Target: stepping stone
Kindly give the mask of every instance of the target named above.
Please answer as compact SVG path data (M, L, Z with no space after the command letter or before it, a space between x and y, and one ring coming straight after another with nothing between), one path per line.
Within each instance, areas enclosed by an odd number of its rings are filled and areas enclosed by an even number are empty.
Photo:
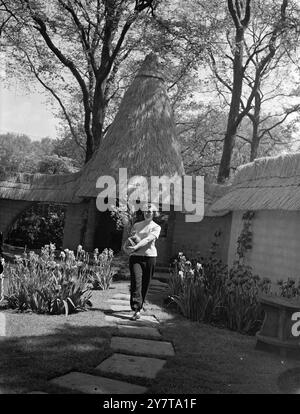
M112 323L129 325L127 324L138 326L156 326L160 323L159 322L155 317L148 315L142 315L141 319L134 321L131 320L132 315L132 311L129 313L116 313L112 315L105 315L105 320Z
M129 301L127 300L114 299L112 298L107 301L110 305L125 306L130 306Z
M149 289L157 289L166 290L168 287L168 285L163 286L161 285L151 285L150 284Z
M167 283L162 282L158 280L152 280L150 284L150 286L156 286L165 287L165 288L169 286Z
M147 356L149 355L166 357L164 356L174 356L175 354L173 346L171 342L158 341L143 339L120 337L115 336L111 338L111 347L114 351L119 352L129 352L130 354Z
M149 289L148 294L166 294L167 292L167 290L163 289L158 289L160 290L156 289Z
M115 312L126 311L131 311L130 305L129 302L126 306L125 304L123 305L117 305L111 304L109 305L109 309Z
M132 325L121 325L119 326L118 327L118 334L123 336L134 337L146 337L150 339L156 339L158 340L162 338L162 336L156 328L150 327L138 326Z
M167 291L167 289L161 288L152 288L150 287L148 291L148 293L152 292L153 293L163 293Z
M163 285L150 284L149 288L160 289L167 289L168 287L169 286L165 284Z
M149 288L148 292L159 293L164 293L168 292L168 289L160 288Z
M155 279L165 280L163 281L168 282L170 278L171 277L169 273L156 273L154 276Z
M125 376L135 377L142 378L154 379L159 371L162 369L166 362L165 360L136 356L120 354L116 353L101 363L96 369L101 371L101 374L117 374Z
M146 388L141 386L121 381L114 380L98 376L76 372L72 372L65 375L54 379L48 382L74 391L78 391L87 394L141 394L146 392Z
M127 294L119 293L114 295L113 295L112 299L126 300L130 300L130 294Z

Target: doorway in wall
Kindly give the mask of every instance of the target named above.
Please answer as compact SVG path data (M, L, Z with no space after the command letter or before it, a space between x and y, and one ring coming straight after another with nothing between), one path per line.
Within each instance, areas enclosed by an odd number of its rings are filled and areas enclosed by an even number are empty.
M116 253L120 252L122 244L122 239L123 229L119 229L115 220L111 215L110 211L100 212L98 210L96 220L96 228L94 240L94 248L98 248L100 253L106 248L110 248Z

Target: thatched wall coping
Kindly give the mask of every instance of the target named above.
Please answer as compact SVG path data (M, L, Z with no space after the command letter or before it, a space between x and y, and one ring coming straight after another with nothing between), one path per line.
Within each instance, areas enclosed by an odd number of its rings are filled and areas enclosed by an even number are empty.
M47 202L70 203L77 203L82 200L74 195L77 187L77 181L81 173L77 173L61 175L35 174L21 173L15 173L7 176L2 175L0 178L0 198L5 199L31 201Z
M288 210L292 211L300 209L300 152L271 157L261 158L251 163L246 164L240 167L233 179L232 184L225 196L216 201L211 208L213 212L220 212L224 210L259 210L263 209L270 210Z

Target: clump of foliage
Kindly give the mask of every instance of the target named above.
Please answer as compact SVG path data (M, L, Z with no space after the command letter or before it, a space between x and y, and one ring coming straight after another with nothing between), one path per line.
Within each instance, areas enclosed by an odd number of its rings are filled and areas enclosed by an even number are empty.
M39 249L47 244L48 240L51 240L58 248L62 247L63 234L65 214L65 207L61 205L49 204L36 204L24 212L14 224L10 232L6 241L9 244L16 246L26 246L30 249Z
M300 298L300 279L296 285L296 281L292 278L288 278L287 281L281 280L278 281L277 284L279 287L279 295L282 297L286 298L291 299L291 298L298 299Z
M253 334L259 329L263 319L263 313L257 298L260 293L269 294L271 283L269 279L262 279L257 276L252 274L252 269L237 260L230 269L217 258L215 249L213 248L208 259L202 259L202 263L196 259L188 260L181 251L173 263L169 285L170 297L177 305L181 313L188 318L192 320L216 324L242 333Z
M7 265L6 272L8 279L8 291L5 298L9 308L16 309L20 311L30 310L36 313L59 314L65 313L66 315L76 311L85 309L90 303L91 290L85 272L82 271L81 264L76 259L73 252L67 251L60 256L58 261L55 257L55 245L51 243L42 247L40 256L33 252L25 253L21 256L16 256L14 264Z
M92 265L90 271L90 279L95 290L96 289L100 289L105 290L109 289L113 279L113 274L114 274L112 266L113 254L112 249L106 249L101 253L99 253L98 249L94 249Z
M253 275L252 268L243 264L240 264L237 260L230 269L227 277L225 283L224 295L222 304L224 313L224 318L227 328L244 333L255 334L259 329L263 320L263 314L261 306L258 300L260 294L270 294L271 288L271 281L267 278L261 278L257 275Z
M6 265L6 273L8 280L8 289L5 298L8 308L15 309L22 312L28 310L36 313L51 314L69 314L80 310L84 310L91 305L90 299L93 287L107 289L112 281L111 259L114 254L106 249L101 255L95 249L94 260L90 260L89 255L79 245L76 254L68 249L57 253L54 243L42 247L40 255L33 252L24 252L22 256L15 256L15 263Z
M252 224L252 221L255 216L255 212L253 211L247 211L243 214L242 218L243 222L243 227L240 235L237 241L237 254L239 262L240 262L244 261L247 251L248 251L252 249L252 240L253 236L251 228Z

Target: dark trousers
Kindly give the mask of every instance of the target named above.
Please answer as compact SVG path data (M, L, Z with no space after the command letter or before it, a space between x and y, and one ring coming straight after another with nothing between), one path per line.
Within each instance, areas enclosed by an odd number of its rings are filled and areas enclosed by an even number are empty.
M131 309L135 311L139 311L142 309L147 293L151 279L154 273L156 262L156 257L138 256L130 256L129 263L130 273L131 277L130 298L130 303Z

